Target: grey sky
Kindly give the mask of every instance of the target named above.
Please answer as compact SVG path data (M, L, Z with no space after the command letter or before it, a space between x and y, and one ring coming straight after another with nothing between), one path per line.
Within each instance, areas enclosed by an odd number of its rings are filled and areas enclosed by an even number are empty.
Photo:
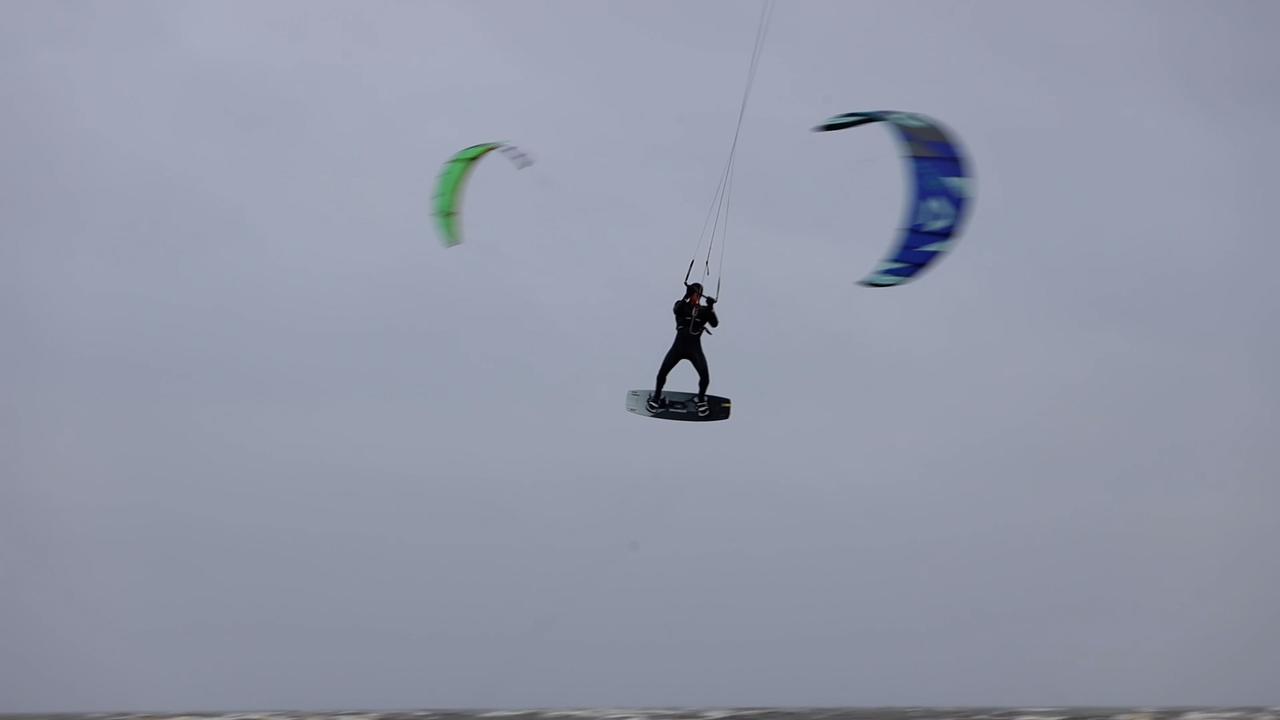
M622 411L625 390L648 386L673 332L670 311L728 149L759 5L743 2L6 2L0 5L0 389L0 710L616 705L1280 703L1280 494L1274 227L1279 4L1268 2L778 2L739 149L719 330L706 340L714 392L734 398L734 418L708 426L648 421ZM939 117L961 136L977 171L976 211L956 252L916 284L882 291L853 286L887 248L901 211L902 169L884 127L815 135L808 128L829 115L860 109L908 109ZM464 245L443 250L429 221L429 194L440 163L461 146L511 139L537 159L526 171L487 159L467 189ZM668 387L691 389L696 376L683 364Z

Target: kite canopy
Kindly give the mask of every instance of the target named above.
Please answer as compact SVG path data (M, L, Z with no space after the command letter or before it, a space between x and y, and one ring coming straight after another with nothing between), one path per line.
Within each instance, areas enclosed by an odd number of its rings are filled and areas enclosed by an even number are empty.
M945 128L930 118L918 114L893 111L850 112L833 117L812 129L817 132L842 130L876 122L890 122L905 149L913 172L914 196L897 243L870 275L858 282L863 285L874 287L894 286L910 281L950 250L964 220L970 195L970 176L959 147Z
M532 161L515 146L501 142L490 142L470 146L458 152L445 163L436 184L433 213L436 218L442 242L447 247L456 246L462 242L458 221L462 192L465 183L476 163L493 150L499 150L520 169L531 165Z

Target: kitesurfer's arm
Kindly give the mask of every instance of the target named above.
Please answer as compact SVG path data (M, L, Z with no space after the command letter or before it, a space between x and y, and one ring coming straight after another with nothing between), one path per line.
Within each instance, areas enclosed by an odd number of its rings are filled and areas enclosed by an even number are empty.
M689 327L696 317L700 321L705 307L695 305L686 300L681 300L676 302L673 309L678 325L684 327Z
M715 312L714 307L716 303L716 299L708 297L707 300L707 305L705 309L706 319L707 317L706 323L712 327L718 327L718 318Z

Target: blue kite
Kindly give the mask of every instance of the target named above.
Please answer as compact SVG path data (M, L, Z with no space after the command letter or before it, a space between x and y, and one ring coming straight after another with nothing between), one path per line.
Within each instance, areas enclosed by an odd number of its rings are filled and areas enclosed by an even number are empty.
M894 111L849 112L830 118L812 129L819 132L840 130L877 122L887 122L895 128L914 173L914 199L908 210L898 242L871 274L859 281L862 286L886 287L904 284L916 277L951 249L966 217L970 195L971 176L961 150L946 129L933 119L918 114Z

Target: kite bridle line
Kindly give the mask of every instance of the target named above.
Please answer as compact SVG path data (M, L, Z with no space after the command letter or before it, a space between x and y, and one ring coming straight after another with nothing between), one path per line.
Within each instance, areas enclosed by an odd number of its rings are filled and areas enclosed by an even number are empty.
M733 169L738 141L747 105L758 67L759 60L773 8L773 0L764 0L747 74L747 78L728 157L696 246L685 279L686 286L704 239L707 235L707 227L711 227L701 280L705 281L710 274L710 261L715 244L716 232L720 230L720 253L717 272L716 297L720 295L725 249L727 243L729 202L733 178Z

